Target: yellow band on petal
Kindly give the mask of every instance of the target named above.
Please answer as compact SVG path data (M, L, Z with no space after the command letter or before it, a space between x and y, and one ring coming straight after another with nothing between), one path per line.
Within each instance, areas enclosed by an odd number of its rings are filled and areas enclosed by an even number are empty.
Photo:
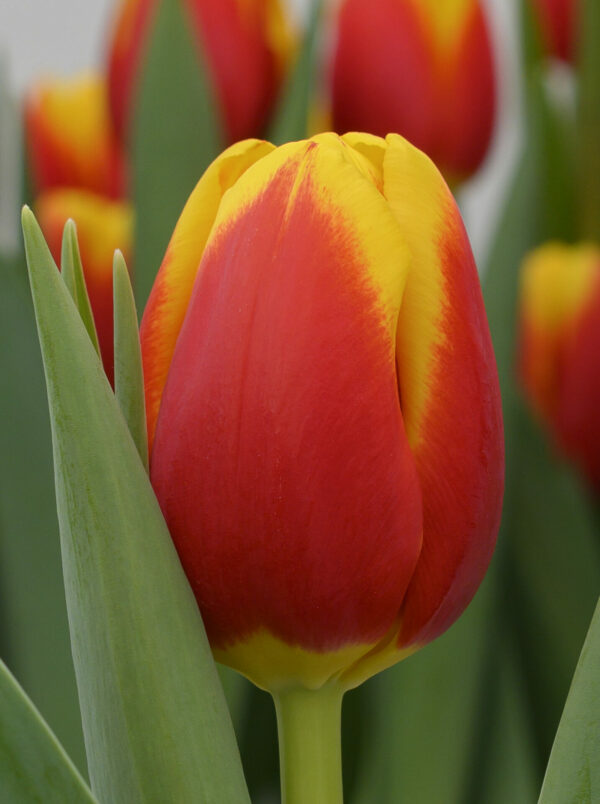
M373 647L368 645L351 645L336 651L324 652L310 651L284 642L263 630L225 649L213 648L216 660L231 667L247 677L256 685L272 693L289 686L300 685L310 689L318 689L337 676L346 668L353 665Z
M591 244L583 244L576 247L563 245L559 243L549 243L530 254L524 261L521 277L521 298L522 312L528 324L539 330L550 333L560 329L579 314L599 274L600 248Z
M452 51L458 43L465 26L476 5L476 0L412 0L417 12L422 18L427 28L430 29L440 49Z

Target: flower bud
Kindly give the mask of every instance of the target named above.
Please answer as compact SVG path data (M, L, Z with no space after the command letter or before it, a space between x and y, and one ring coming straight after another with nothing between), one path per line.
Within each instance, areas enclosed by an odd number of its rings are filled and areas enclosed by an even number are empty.
M113 255L117 248L121 250L126 260L130 260L133 244L133 210L127 202L114 201L83 191L64 189L49 191L40 195L35 201L35 213L55 261L60 265L62 235L66 221L71 217L76 223L82 263L105 371L111 383L113 382Z
M478 587L491 556L499 521L503 482L503 438L497 374L475 264L455 201L432 161L399 136L323 135L278 147L254 140L233 145L210 166L190 197L176 227L150 297L141 329L151 455L151 480L196 598L216 657L272 691L295 683L315 689L335 677L346 689L409 654L445 630L458 617Z
M550 431L564 454L574 461L596 490L600 490L600 420L597 413L600 408L600 248L587 244L568 246L552 242L533 252L524 262L521 281L520 325L520 374L527 397L534 411Z
M124 161L114 134L109 114L106 83L99 76L85 75L75 79L40 82L28 94L25 105L25 130L29 168L35 194L54 188L67 187L83 189L111 198L119 198L124 190Z
M332 102L334 127L338 132L364 130L382 136L392 131L401 134L430 156L449 181L459 181L469 176L479 167L487 151L493 128L496 92L490 37L481 4L475 0L376 0L343 0L339 14L337 35L332 74Z
M281 81L290 58L292 47L291 37L279 0L184 0L183 7L189 18L189 25L197 42L201 47L214 87L228 143L263 132L276 99ZM120 0L109 56L110 103L115 125L122 140L126 139L137 92L139 75L152 25L160 0Z

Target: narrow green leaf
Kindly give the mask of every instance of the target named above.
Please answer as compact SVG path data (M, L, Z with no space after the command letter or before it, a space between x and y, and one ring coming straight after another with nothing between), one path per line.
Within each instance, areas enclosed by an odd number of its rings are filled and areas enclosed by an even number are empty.
M95 325L84 276L77 236L76 223L70 218L64 225L61 254L61 274L67 288L78 310L90 338L98 355L101 354Z
M480 747L482 709L488 687L484 685L489 664L488 649L497 631L493 608L495 599L494 576L489 576L462 618L444 635L399 664L376 677L348 695L369 695L371 716L364 729L373 736L366 747L363 777L359 779L356 800L360 804L395 804L402 801L432 804L457 804L464 801L475 767L475 749Z
M24 255L0 261L0 383L2 390L0 394L0 650L2 656L60 740L81 772L86 768L82 729L69 639L52 468L52 447L43 372Z
M296 63L284 87L270 127L268 139L276 145L305 138L308 133L308 120L311 102L314 97L314 86L316 74L317 45L323 4L322 0L313 0L309 22Z
M579 660L551 754L539 801L543 804L564 804L568 802L592 802L597 800L600 782L600 602L597 607Z
M23 219L30 278L47 383L53 438L57 499L69 620L92 788L100 801L128 804L172 801L249 802L229 714L195 600L185 577L145 471L114 396L79 317L60 278L32 213L25 209Z
M37 801L46 804L93 804L95 798L56 738L2 661L0 661L0 788L2 800L14 804L30 804Z
M470 793L466 800L478 804L505 804L512 801L521 804L534 804L537 800L539 785L538 772L530 712L519 666L519 656L511 643L510 634L505 634L503 639L498 639L493 647L493 673L486 701L484 747L479 764L475 763Z
M190 193L208 165L221 151L222 138L216 102L199 44L192 39L192 28L187 19L186 4L180 0L161 0L157 8L141 73L132 133L132 167L133 191L136 214L134 286L138 310L142 311L175 224Z
M121 252L117 251L114 258L113 272L114 322L114 379L115 395L145 468L148 470L148 449L143 375L137 316L134 297L126 264Z

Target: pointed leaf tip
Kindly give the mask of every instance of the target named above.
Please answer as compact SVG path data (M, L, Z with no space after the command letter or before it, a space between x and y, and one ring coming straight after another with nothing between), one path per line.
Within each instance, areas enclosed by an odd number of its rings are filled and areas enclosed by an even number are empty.
M99 342L87 289L79 247L76 222L70 217L64 224L61 254L61 273L65 284L76 306L97 354L100 355Z
M116 397L144 466L148 471L148 451L145 404L143 374L137 315L134 296L129 274L124 257L120 250L116 250L113 259L114 350L114 384Z

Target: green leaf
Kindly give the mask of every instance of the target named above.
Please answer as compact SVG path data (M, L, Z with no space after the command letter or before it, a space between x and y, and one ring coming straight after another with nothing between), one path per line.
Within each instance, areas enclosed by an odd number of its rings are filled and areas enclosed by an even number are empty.
M464 801L475 767L475 756L481 740L481 718L488 687L484 685L488 668L488 647L495 634L494 603L494 577L489 576L466 612L448 632L412 656L376 677L348 695L369 695L371 716L364 729L371 735L362 777L359 781L356 797L357 804L394 804L401 801L435 804L457 804Z
M490 685L484 705L483 749L480 753L475 750L470 792L466 800L488 804L505 804L510 801L524 804L536 802L539 788L538 772L530 713L519 663L519 657L508 634L496 640L492 650L494 664L488 678Z
M574 238L575 228L569 184L564 185L563 199L560 195L561 176L572 172L572 154L559 133L561 122L548 105L539 65L532 67L526 86L527 127L524 153L517 168L485 274L484 295L498 365L503 402L507 461L503 522L498 542L504 551L503 585L511 591L497 601L516 639L536 737L538 769L544 767L600 585L600 555L594 535L591 514L585 492L571 470L554 454L548 433L540 433L527 410L519 388L517 373L518 291L520 267L525 253L552 237Z
M276 145L305 138L308 133L308 120L311 101L314 97L314 86L316 74L317 44L323 5L322 0L313 0L309 22L302 46L295 65L284 87L270 127L268 139Z
M82 729L68 632L52 466L52 448L43 372L24 255L0 260L0 373L2 377L0 403L0 648L3 657L81 771L86 769Z
M141 72L132 133L132 170L134 202L136 213L134 284L138 311L142 311L175 224L189 195L206 168L221 150L222 139L214 95L198 41L192 39L192 28L187 19L185 4L182 0L161 0L157 7Z
M145 468L148 470L148 450L142 363L136 308L132 289L126 264L121 252L117 251L114 258L113 271L114 323L114 377L115 395L132 437Z
M46 804L93 804L96 800L58 741L33 705L4 664L0 660L0 788L2 792L2 800L14 804L30 804L37 801Z
M47 383L53 439L57 498L67 602L92 789L100 801L126 804L173 801L249 802L229 715L195 599L185 577L139 455L80 318L57 271L32 213L25 209L23 219L30 278Z
M97 354L100 355L100 349L92 311L87 291L77 237L76 223L70 218L64 226L61 254L61 272L63 280L76 306Z
M597 607L582 651L552 750L540 798L540 804L560 804L596 801L600 786L600 602Z

